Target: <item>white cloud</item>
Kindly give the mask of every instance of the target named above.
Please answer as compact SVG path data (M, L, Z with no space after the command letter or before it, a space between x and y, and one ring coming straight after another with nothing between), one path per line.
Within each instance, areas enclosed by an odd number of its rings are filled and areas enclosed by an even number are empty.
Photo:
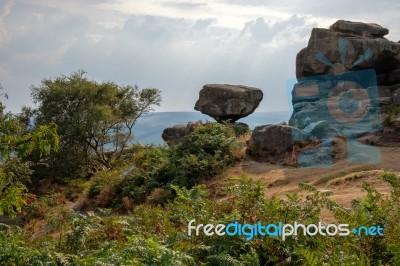
M264 18L260 17L255 20L246 23L242 32L242 34L246 35L261 43L269 43L271 47L277 47L286 46L286 43L290 42L303 43L308 36L311 27L316 26L315 23L308 23L306 17L300 17L296 15L292 15L289 19L275 22L268 21Z
M81 69L88 71L88 76L97 80L112 80L121 84L135 84L156 87L163 91L162 111L192 110L202 84L217 82L248 85L263 88L265 97L258 110L283 110L288 108L285 82L295 74L295 58L298 51L305 46L313 27L327 27L339 18L379 23L391 29L390 37L397 41L400 37L399 6L395 0L374 1L370 0L356 0L352 2L341 0L333 2L287 0L282 1L240 0L134 0L89 0L85 1L21 0L8 2L1 8L0 16L0 81L9 94L11 109L17 112L21 105L30 103L30 85L39 83L41 79L71 72Z
M1 6L0 7L0 49L2 46L2 44L6 43L9 38L7 29L6 29L3 21L5 17L9 14L10 14L12 7L14 4L15 0L11 0L6 2Z
M162 5L165 6L179 9L184 10L191 10L205 7L208 5L205 3L200 3L184 1L166 1L168 2L163 2Z
M98 5L104 10L111 10L119 12L126 15L139 14L143 15L160 16L172 18L184 18L190 20L196 20L210 17L214 17L218 18L217 26L228 28L241 29L246 21L259 17L266 16L274 20L286 19L290 17L291 13L261 6L243 6L238 4L226 3L223 1L214 0L208 1L168 1L162 0L158 1L138 0L133 1L119 0L107 2ZM181 12L183 8L185 12ZM188 8L191 12L187 12Z
M253 32L246 34L247 30L235 30L219 28L214 25L216 19L210 19L194 21L150 16L131 16L121 30L117 30L107 35L95 45L90 46L85 43L76 43L68 52L66 56L68 69L77 64L88 70L91 76L97 79L111 79L121 81L127 84L136 82L143 86L153 86L162 90L164 101L161 110L173 110L192 109L200 88L204 83L223 83L244 84L263 88L270 97L265 100L264 110L285 109L287 105L285 83L284 78L292 78L294 71L294 65L284 63L291 62L298 50L305 44L301 41L294 41L291 32L296 28L307 27L305 20L296 16L277 24L271 24L269 35L273 41L269 42L262 42L258 41L266 32ZM290 71L285 67L281 69L275 67L280 64L289 65ZM308 25L308 30L304 32L304 36L308 35L312 25ZM276 80L271 77L281 76L283 80ZM253 20L249 25L257 24ZM199 24L203 25L199 31ZM290 48L290 52L285 51Z

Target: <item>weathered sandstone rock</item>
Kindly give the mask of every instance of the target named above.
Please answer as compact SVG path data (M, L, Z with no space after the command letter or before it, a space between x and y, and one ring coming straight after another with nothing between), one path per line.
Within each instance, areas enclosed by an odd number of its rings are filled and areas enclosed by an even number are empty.
M210 116L219 122L226 121L234 122L239 119L245 117L254 112L263 98L263 93L260 89L256 88L238 85L218 84L208 84L203 86L203 88L199 94L199 99L196 103L194 109Z

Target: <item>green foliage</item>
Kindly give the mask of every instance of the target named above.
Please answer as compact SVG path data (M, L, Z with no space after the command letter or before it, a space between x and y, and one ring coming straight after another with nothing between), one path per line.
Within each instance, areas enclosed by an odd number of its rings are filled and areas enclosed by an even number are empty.
M312 251L304 249L300 249L298 252L303 258L304 265L311 266L319 266L324 264L317 254L314 254Z
M49 192L37 198L31 195L29 200L32 201L28 206L24 208L24 219L28 222L38 220L45 220L49 222L55 219L63 210L66 200L64 195L60 193L49 191Z
M39 126L37 129L29 133L24 133L21 125L18 120L9 113L4 114L4 107L0 102L0 155L3 161L11 158L26 157L35 150L38 150L40 156L48 155L53 151L59 150L59 139L57 133L57 126L53 123L46 125Z
M209 123L200 126L183 140L181 144L173 147L158 147L154 146L142 147L136 147L133 160L133 166L131 165L129 169L122 171L103 172L96 174L88 191L88 199L94 199L95 204L102 207L124 207L122 203L123 199L128 200L135 204L143 203L146 199L154 202L163 204L169 199L171 199L174 193L170 185L175 185L187 187L191 187L199 182L199 180L212 177L220 173L229 165L234 162L235 159L231 151L244 145L235 137L234 133L229 127L216 123Z
M226 121L225 120L222 124L227 127L231 128L232 130L238 138L239 137L245 135L251 131L248 125L244 123L239 122L233 123L230 122L230 120Z
M394 246L399 245L400 237L398 228L400 224L399 183L398 178L393 172L385 172L379 177L391 185L392 189L390 196L386 197L377 191L371 184L364 182L362 186L367 193L365 197L353 200L352 209L346 209L328 198L329 192L325 194L306 184L302 184L302 187L312 193L308 198L314 206L318 206L318 211L324 207L330 210L338 221L342 223L348 223L352 229L361 225L368 226L380 226L384 228L384 237L369 236L353 237L355 238L348 237L347 241L339 241L343 247L349 249L346 251L347 257L340 256L334 253L330 261L343 263L352 261L357 265L376 265L395 264L400 263L398 249ZM315 253L308 253L308 260L315 257Z
M22 183L16 182L10 182L3 173L0 172L0 215L7 214L13 217L18 213L21 212L22 207L26 204L25 202L27 189Z
M120 86L112 82L105 82L99 83L86 78L83 71L79 71L69 76L62 76L52 79L44 79L40 86L31 88L34 101L39 107L35 110L25 110L26 116L30 114L35 117L37 127L52 122L58 126L58 133L61 139L61 147L60 152L49 159L51 167L48 171L52 175L61 174L68 176L74 176L88 174L100 165L108 169L112 168L123 153L132 137L132 128L138 118L152 110L152 106L160 104L160 92L155 88L140 89L136 86Z
M240 261L228 254L219 254L217 255L211 255L206 257L206 261L210 262L212 265L229 266L242 266L242 264Z
M394 192L397 193L400 188L400 180L398 176L394 173L389 171L390 172L386 171L388 172L385 172L379 177L383 180L389 183L395 190Z
M3 165L3 170L4 174L7 178L9 180L12 182L19 182L25 184L30 182L30 176L32 175L32 171L30 168L30 162L24 162L20 159L22 158L14 157L16 158L11 158L5 161Z
M346 209L329 199L330 192L317 190L312 185L302 184L301 187L310 192L305 200L296 195L287 195L287 199L269 198L264 197L264 188L261 183L252 181L247 176L241 176L228 181L226 185L227 193L225 199L217 201L210 198L204 186L195 186L190 189L172 185L176 198L162 207L146 204L138 206L130 215L124 216L111 215L108 210L100 210L100 214L78 214L68 215L62 227L57 227L58 232L62 231L61 237L53 238L44 236L32 242L27 234L17 227L0 226L0 265L253 265L398 265L400 261L399 253L400 239L398 187L394 173L386 172L380 177L393 185L393 190L388 197L381 195L370 185L364 185L367 195L358 200L352 208ZM335 224L348 223L350 227L364 225L380 225L384 227L384 236L359 236L351 234L345 237L335 236L290 236L284 241L279 237L255 237L250 241L246 241L244 236L205 236L204 234L187 236L187 223L194 218L197 223L225 224L237 221L241 223L276 223L280 221L287 223L299 222L305 224L316 223L321 220L320 211L325 208L330 209L337 220ZM333 211L341 208L343 212Z
M27 189L25 184L29 182L32 172L30 168L30 162L21 160L29 155L35 150L39 151L39 156L48 155L53 151L59 150L59 139L56 132L57 128L55 124L51 123L47 125L43 125L28 133L23 130L23 126L19 120L10 113L5 113L5 107L0 101L0 193L0 215L6 214L14 216L21 211L22 207L26 204L27 194Z
M161 188L165 190L165 195L172 195L170 184L186 187L191 187L203 179L214 177L220 173L229 165L235 161L232 151L242 147L243 143L238 140L230 127L222 125L218 123L207 123L196 128L194 132L186 136L180 144L173 147L157 147L151 146L136 150L136 154L134 158L134 169L123 178L117 178L111 191L117 196L113 198L114 201L121 202L122 198L127 197L137 204L144 202L147 196L156 188ZM104 180L100 182L95 179L89 191L89 197L94 197L98 195L107 188L110 188ZM164 203L169 197L163 197L159 203Z
M40 265L51 260L48 256L37 249L28 244L27 236L23 234L23 232L20 228L16 227L10 227L0 223L1 230L0 237L0 261L1 265Z
M388 105L383 111L385 113L385 117L383 123L384 126L393 127L397 129L400 129L400 105L392 103L393 104Z
M58 142L56 122L47 126L41 124L34 130L24 130L27 119L18 119L4 111L4 106L0 103L0 150L3 161L0 166L0 214L15 215L23 209L26 223L25 229L0 224L0 265L400 265L400 180L394 172L384 172L380 178L388 183L392 189L389 195L382 194L370 184L364 182L362 187L366 192L365 196L353 200L351 208L345 208L331 199L332 191L321 191L308 184L299 184L307 193L305 199L296 194L288 194L286 198L266 197L264 185L260 182L255 182L245 175L231 179L220 189L225 191L224 198L216 200L211 198L205 186L199 185L200 181L218 175L236 159L232 152L243 147L230 126L213 123L201 125L176 147L137 147L118 164L121 168L97 173L88 189L88 196L96 206L125 208L129 214L122 216L114 215L109 209L99 209L99 214L88 214L76 213L65 206L66 200L61 193L49 193L25 206L29 200L24 183L29 183L31 174L30 163L26 158L33 152L38 156L46 155L69 142L65 138ZM363 226L380 226L384 228L384 236L360 236L351 234L345 237L311 236L300 234L283 239L279 237L256 236L248 242L245 236L187 235L187 223L193 219L199 224L258 223L287 223L318 224L322 211L330 211L336 220L335 224L344 223L349 224L349 228ZM74 81L73 86L93 84L80 75L43 82L49 90L62 84ZM88 110L88 116L97 118L112 117L113 109L102 108L88 103L93 109ZM63 134L79 136L82 132L79 124L77 128L64 128ZM35 231L36 220L45 224L39 232ZM85 154L78 158L73 152L71 158L86 160ZM130 164L130 160L134 161L129 169L123 167L123 163ZM63 91L59 90L53 96L62 96ZM78 96L75 108L80 106ZM105 93L105 97L112 98L111 94ZM149 95L145 93L142 97L148 99ZM82 122L85 130L88 123ZM48 105L52 111L56 106ZM107 92L109 84L103 88Z

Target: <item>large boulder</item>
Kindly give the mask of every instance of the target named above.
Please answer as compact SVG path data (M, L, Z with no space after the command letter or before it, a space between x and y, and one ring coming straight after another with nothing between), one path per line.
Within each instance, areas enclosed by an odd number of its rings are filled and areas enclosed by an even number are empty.
M349 33L344 30L340 31L334 31L339 27L335 27L330 30L317 28L313 28L307 47L299 52L296 59L296 74L298 78L319 75L341 73L354 70L371 69L375 69L378 76L379 85L388 85L400 82L400 76L397 70L400 68L400 44L381 38L372 38L368 35L364 36L359 36Z
M308 139L314 137L320 139L325 139L334 137L339 135L340 134L325 121L319 121L317 122L311 123L304 128L303 130L307 135Z
M391 92L389 87L381 86L368 86L369 82L367 82L363 85L350 81L340 81L335 85L335 81L319 81L311 80L308 82L299 82L295 87L293 91L293 112L289 124L300 129L304 129L311 124L323 121L327 123L332 130L327 130L333 134L348 136L355 136L369 132L380 130L380 116L379 112L380 108L380 104L386 104L390 102L390 97Z
M284 153L292 148L295 142L305 139L305 134L300 130L296 128L290 126L284 123L277 125L264 125L255 127L252 134L249 145L249 151L254 154L263 156L268 155L272 155Z
M203 86L203 88L199 94L199 99L196 103L194 109L210 116L219 122L226 121L234 122L239 119L245 117L254 112L263 98L263 93L260 89L256 88L239 85L217 84L208 84Z
M332 25L331 24L330 29L334 31L353 34L365 37L367 36L370 37L382 37L388 34L389 30L377 24L373 23L352 22L352 21L339 20Z
M191 125L190 123L187 125L177 125L164 129L162 136L163 140L169 145L171 146L179 144L183 139L183 138L191 132Z
M290 125L307 131L314 130L314 126L328 125L332 129L331 133L353 138L368 132L375 132L383 129L380 117L380 107L389 103L399 101L396 92L396 84L400 84L400 43L387 40L383 37L390 32L385 28L377 24L346 21L339 20L328 29L313 28L307 47L298 52L296 59L296 75L298 79L298 83L294 85L292 92L293 113L289 122ZM327 137L322 134L322 138Z
M392 99L392 93L390 89L390 87L386 86L379 86L377 87L379 96L379 101L381 105L383 104L387 104L391 103Z
M396 89L393 94L392 102L396 104L400 105L400 88L398 89Z
M292 102L294 106L296 103L313 102L320 100L322 98L327 98L330 92L337 84L337 83L332 80L327 80L319 79L308 78L310 79L305 79L295 84L292 93Z
M304 66L305 56L307 52L307 48L304 48L297 54L296 59L296 77L298 78L300 78L306 75L304 73Z
M377 80L378 84L394 85L399 83L400 79L400 68L393 70L386 73L382 73L378 75L377 76Z

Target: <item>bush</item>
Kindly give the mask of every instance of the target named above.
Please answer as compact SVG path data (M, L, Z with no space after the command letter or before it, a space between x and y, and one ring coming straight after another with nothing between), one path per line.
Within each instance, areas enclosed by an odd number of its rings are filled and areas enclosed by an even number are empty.
M251 132L251 131L248 125L243 123L234 123L232 126L233 131L235 132L236 136L242 136L247 134Z
M394 104L394 103L384 108L386 109L382 111L385 113L385 117L383 123L383 125L389 127L393 127L397 129L400 129L400 105Z
M149 194L155 189L160 188L164 190L164 196L159 198L161 203L165 203L174 193L170 187L171 184L190 188L201 180L207 178L213 177L221 173L226 167L234 162L237 157L234 151L243 148L244 144L239 141L231 127L217 123L207 123L197 127L191 134L187 135L179 145L172 147L163 147L149 146L142 149L137 149L136 154L133 160L134 165L134 169L113 188L117 197L116 204L121 207L122 198L127 197L137 204L144 202ZM92 196L100 191L95 179L94 183L89 191L89 195Z
M287 199L269 198L264 197L264 187L261 182L255 182L245 176L232 179L225 186L229 191L224 199L216 201L210 198L203 184L188 189L172 185L176 198L162 207L146 204L140 205L128 216L112 216L109 211L102 210L101 215L86 215L78 214L70 215L62 228L65 233L56 238L44 237L32 242L26 233L17 227L0 226L0 265L193 265L399 265L400 261L400 200L400 181L394 173L386 172L380 177L392 186L391 194L386 197L380 194L369 184L362 186L367 192L366 196L355 200L352 208L346 209L330 199L331 192L319 191L309 184L302 184L301 187L308 192L305 200L294 193L287 195ZM206 236L202 234L195 236L187 236L187 224L193 218L197 223L224 224L235 222L254 224L258 221L273 223L293 223L314 224L321 220L321 212L324 208L330 210L336 219L336 224L348 223L350 227L364 225L380 225L384 227L384 235L380 237L374 236L359 236L351 234L345 237L335 236L290 236L283 240L279 237L256 236L250 241L246 241L244 236Z
M133 127L139 117L153 110L153 106L159 105L161 99L159 90L152 88L141 89L137 86L121 86L111 82L98 82L85 78L85 71L78 71L68 76L61 75L55 78L42 80L41 85L32 87L32 98L37 105L36 109L25 108L24 120L34 119L34 128L51 122L57 124L57 132L60 137L60 151L47 159L48 168L41 168L40 175L46 177L74 177L91 175L95 170L104 169L115 169L117 162L123 155L133 135Z

